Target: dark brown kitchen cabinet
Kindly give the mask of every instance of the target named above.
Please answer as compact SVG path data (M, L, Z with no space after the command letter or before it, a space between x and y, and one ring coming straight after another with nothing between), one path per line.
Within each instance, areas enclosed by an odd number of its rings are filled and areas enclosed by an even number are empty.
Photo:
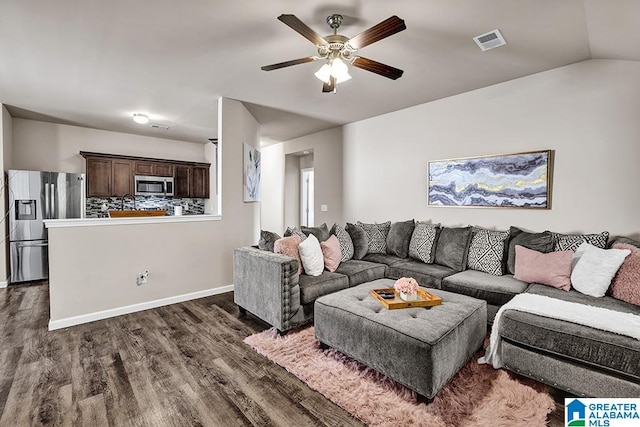
M176 165L175 170L174 193L174 197L190 197L190 192L192 177L192 166Z
M101 158L92 158L88 157L86 167L87 175L87 197L107 197L111 196L112 172L112 160Z
M174 165L169 163L151 162L135 161L135 175L153 176L157 176L170 177L174 176Z
M115 196L120 197L126 194L133 194L132 162L127 160L114 159L112 165L112 195Z
M120 197L126 194L133 194L132 162L127 160L87 157L87 197Z
M209 198L209 166L176 165L175 170L175 197L205 198Z
M86 159L87 185L87 197L121 197L126 194L134 194L134 179L135 175L174 177L174 197L209 198L210 194L209 182L210 164L129 156L81 151L80 154Z
M209 198L210 191L209 184L209 167L194 166L192 170L192 184L190 189L191 197L196 198Z

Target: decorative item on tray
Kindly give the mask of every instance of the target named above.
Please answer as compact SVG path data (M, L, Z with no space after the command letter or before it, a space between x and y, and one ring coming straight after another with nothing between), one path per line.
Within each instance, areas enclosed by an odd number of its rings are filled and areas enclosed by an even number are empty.
M401 299L405 301L415 301L419 300L418 295L419 286L416 280L413 278L404 277L397 280L394 285L394 289L399 292Z
M442 299L439 297L418 286L416 281L416 300L405 300L400 298L401 291L395 288L372 289L370 292L373 297L383 306L388 309L412 308L421 307L430 307L442 304ZM409 279L414 282L415 282L415 279Z

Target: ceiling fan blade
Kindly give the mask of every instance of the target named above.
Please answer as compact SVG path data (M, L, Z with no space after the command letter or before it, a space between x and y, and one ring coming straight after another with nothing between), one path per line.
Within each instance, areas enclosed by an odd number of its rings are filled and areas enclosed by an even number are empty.
M403 74L403 70L366 58L362 57L356 57L352 63L353 66L375 73L393 80L400 78Z
M335 92L336 82L336 78L332 76L330 76L330 81L327 83L323 83L323 87L322 92L324 93L328 93Z
M318 59L317 57L307 57L288 61L269 65L260 67L264 71L269 71L300 64L312 62Z
M349 40L348 44L355 49L359 49L397 33L406 29L405 21L394 15L378 24L362 32Z
M318 46L322 46L328 44L326 40L316 32L309 27L301 21L294 15L290 14L283 14L276 18L309 40L314 44Z

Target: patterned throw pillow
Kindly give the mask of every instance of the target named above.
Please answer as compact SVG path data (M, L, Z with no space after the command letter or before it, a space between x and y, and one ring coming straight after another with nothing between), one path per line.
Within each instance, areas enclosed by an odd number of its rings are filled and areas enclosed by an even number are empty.
M329 234L335 235L339 241L341 253L341 262L347 261L353 258L354 254L354 247L353 242L348 232L341 226L337 224L334 224Z
M283 236L284 237L296 236L300 237L301 241L304 241L307 237L307 235L302 232L298 227L287 227Z
M558 233L552 233L554 241L554 251L559 251L570 250L575 251L584 241L598 248L605 249L608 241L609 235L609 231L605 231L598 234L576 234L570 235Z
M474 228L474 232L469 249L467 263L468 268L498 276L504 275L505 243L509 237L509 231L497 231L478 228Z
M415 223L415 227L410 241L409 250L409 256L412 258L423 261L425 263L433 263L434 251L433 252L440 227L440 224L432 224L419 221Z
M363 228L367 236L368 244L367 254L386 254L387 250L386 243L387 238L391 225L390 220L381 224L373 223L375 224L366 224L359 221L356 223Z

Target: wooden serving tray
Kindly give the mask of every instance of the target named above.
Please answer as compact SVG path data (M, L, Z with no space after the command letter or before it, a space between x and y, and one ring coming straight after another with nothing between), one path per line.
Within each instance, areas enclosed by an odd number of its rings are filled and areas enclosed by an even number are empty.
M385 288L383 289L372 289L370 292L375 299L386 308L389 309L414 308L419 307L429 307L443 304L442 303L442 299L436 295L432 294L421 288L418 291L418 300L414 301L405 301L400 298L399 293L393 288ZM385 299L376 293L381 291L384 292L395 292L395 299Z

